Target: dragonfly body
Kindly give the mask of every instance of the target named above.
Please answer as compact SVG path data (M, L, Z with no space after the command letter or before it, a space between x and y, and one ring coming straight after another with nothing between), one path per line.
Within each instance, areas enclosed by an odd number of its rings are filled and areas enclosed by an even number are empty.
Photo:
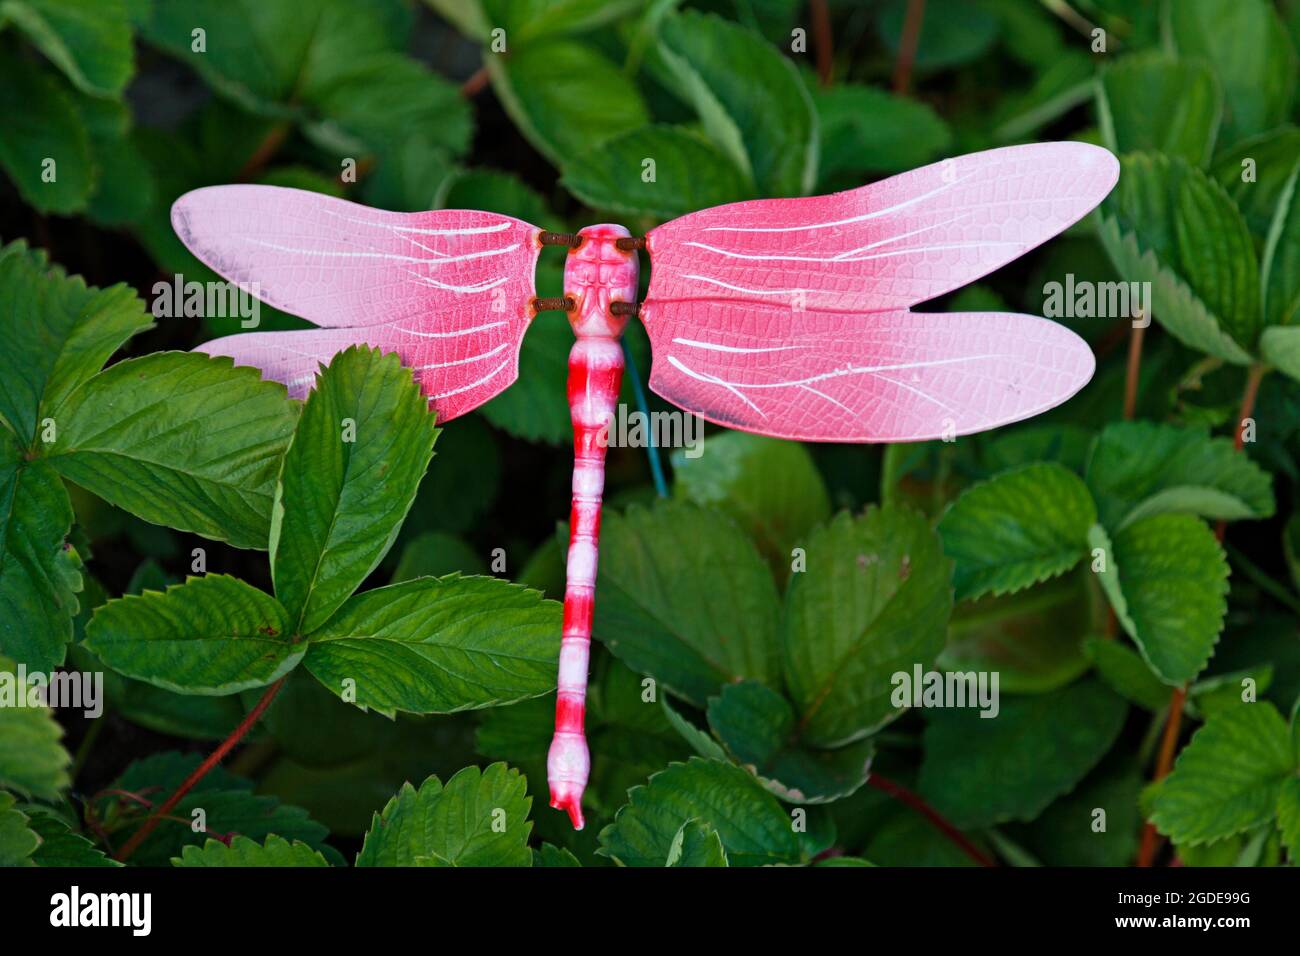
M574 304L568 315L577 340L569 356L568 397L574 433L574 463L563 628L558 672L555 732L548 756L548 777L552 806L566 811L577 830L583 827L581 799L589 774L589 756L583 726L595 589L607 430L617 402L624 365L621 338L627 319L611 312L612 302L634 303L638 289L639 267L636 252L618 249L616 239L630 237L625 227L607 224L587 227L580 231L581 243L569 251L565 269L565 294Z
M1047 143L1002 148L954 158L863 187L825 196L754 200L693 212L662 224L634 243L621 225L589 226L574 239L501 214L467 210L392 213L298 190L252 185L208 187L183 195L172 208L174 230L203 262L268 303L317 323L319 330L247 333L205 343L200 350L260 368L301 398L335 354L356 342L399 353L442 422L480 406L515 381L523 337L539 308L565 308L577 339L570 356L568 382L575 457L555 733L547 762L552 801L582 827L581 797L590 769L582 721L594 605L607 424L614 412L624 363L620 340L629 313L638 314L653 347L650 387L666 400L724 426L801 441L885 442L948 439L1025 419L1064 402L1090 379L1095 362L1086 342L1064 327L1028 314L913 312L913 307L974 281L1046 241L1088 213L1115 186L1119 164L1106 150L1080 143ZM563 299L537 300L534 274L538 255L547 244L568 245ZM652 265L648 293L637 309L639 244Z

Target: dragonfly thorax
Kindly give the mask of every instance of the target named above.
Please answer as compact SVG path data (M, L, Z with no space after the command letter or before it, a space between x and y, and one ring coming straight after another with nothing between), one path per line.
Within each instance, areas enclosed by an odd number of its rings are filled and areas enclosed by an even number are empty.
M570 323L577 337L620 337L628 317L610 314L611 302L635 302L638 290L639 266L637 252L621 250L615 244L617 240L631 236L627 229L617 224L600 224L585 227L578 232L583 241L567 255L564 277L564 294L574 300L576 306L569 314Z

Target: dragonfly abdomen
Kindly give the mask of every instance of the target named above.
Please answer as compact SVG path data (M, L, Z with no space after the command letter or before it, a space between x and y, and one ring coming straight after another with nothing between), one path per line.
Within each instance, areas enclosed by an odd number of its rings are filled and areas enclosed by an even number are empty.
M611 302L634 302L639 281L636 252L617 249L615 241L630 235L622 226L604 225L582 229L582 242L569 252L565 270L565 297L574 300L569 317L577 339L569 357L568 396L574 432L574 465L563 626L557 683L556 728L548 756L548 778L552 806L566 811L576 829L583 826L581 800L589 775L589 757L584 728L585 701L596 582L607 429L616 409L624 364L620 339L627 317L611 313Z

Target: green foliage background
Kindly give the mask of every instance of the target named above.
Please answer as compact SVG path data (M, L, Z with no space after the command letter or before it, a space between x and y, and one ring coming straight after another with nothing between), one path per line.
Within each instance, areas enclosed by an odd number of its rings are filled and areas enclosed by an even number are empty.
M1300 140L1296 95L1300 5L1294 0L928 0L908 93L891 92L908 2L829 2L829 42L814 29L813 3L769 0L0 0L0 486L0 671L78 669L106 674L106 716L0 706L0 865L104 865L277 681L280 691L231 761L207 774L128 855L141 865L747 865L873 862L878 865L1129 865L1148 820L1183 864L1291 865L1300 853L1300 525L1293 512L1300 472ZM571 459L564 381L570 334L562 315L541 317L526 339L519 383L475 414L438 429L397 359L357 348L337 357L306 404L249 371L186 350L237 327L237 318L150 318L155 281L216 279L174 237L167 211L187 189L237 181L297 186L393 210L481 207L561 230L613 219L639 233L672 216L730 200L829 192L964 152L1047 138L1099 142L1122 158L1121 182L1095 215L1015 264L926 308L1042 312L1049 282L1151 282L1154 321L1132 366L1127 319L1065 319L1097 352L1098 375L1078 397L1040 419L948 444L814 447L711 429L702 458L671 457L671 499L657 501L643 451L611 449L588 723L594 765L582 833L546 805L545 756L550 737ZM890 675L914 667L999 673L999 714L892 706ZM1169 777L1150 783L1172 699L1181 710L1180 752ZM903 787L967 834L965 850L895 796ZM560 294L561 252L539 264L539 294ZM1232 447L1244 395L1254 396L1244 450ZM332 429L343 417L357 422L358 442L342 445ZM263 329L305 325L265 308ZM648 351L637 327L628 333L644 374ZM207 814L207 840L186 825L197 808Z

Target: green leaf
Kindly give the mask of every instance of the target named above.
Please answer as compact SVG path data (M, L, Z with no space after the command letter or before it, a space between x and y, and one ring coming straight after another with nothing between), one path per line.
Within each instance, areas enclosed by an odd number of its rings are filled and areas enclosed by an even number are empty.
M504 28L511 43L529 43L543 36L574 33L591 30L623 17L644 4L646 0L479 0L491 26ZM444 3L435 2L435 6L441 9Z
M380 562L396 538L429 463L437 431L427 401L396 353L384 354L366 347L352 347L335 356L309 395L285 455L272 513L269 546L274 591L289 613L294 633L307 635L324 625Z
M93 167L87 130L72 96L57 75L35 63L0 36L0 115L6 116L4 134L0 139L0 165L12 180L23 200L42 213L70 214L84 209L94 186Z
M513 174L493 169L477 168L459 170L447 179L437 197L437 207L449 209L477 209L511 216L544 228L563 229L562 223L541 195Z
M1188 686L1187 712L1195 717L1206 719L1222 711L1253 700L1256 695L1263 696L1268 690L1273 678L1273 666L1267 663L1256 667L1232 672L1209 675Z
M1300 776L1291 776L1283 781L1279 794L1277 812L1282 842L1287 848L1292 863L1300 858Z
M235 728L245 715L245 708L237 695L217 697L172 692L141 681L132 680L109 670L103 662L75 639L69 650L69 666L82 671L105 671L105 689L106 708L129 722L162 734L199 740L221 740ZM91 616L91 607L84 611L87 623ZM97 604L103 604L106 598L101 598Z
M403 550L393 575L392 584L421 577L438 577L455 572L471 575L488 574L488 569L481 556L462 539L457 536L438 532L428 532L412 539Z
M902 172L931 162L948 149L953 136L946 123L928 106L920 102L870 87L846 83L812 89L811 94L818 119L820 166L819 183L836 176Z
M946 554L955 561L954 584L957 600L1013 592L1061 574L1075 566L1086 551L1087 530L1096 519L1095 507L1084 483L1063 465L1049 462L1032 464L1003 473L968 489L949 508L938 525Z
M268 116L296 115L302 102L311 103L315 93L370 55L394 50L405 44L410 13L394 0L376 0L365 17L358 17L348 0L319 0L308 12L292 0L230 0L215 7L204 0L169 0L165 3L151 3L138 20L143 37L193 68L214 91L252 113ZM197 25L205 29L205 44L199 49L192 34Z
M85 647L116 671L165 689L190 694L225 695L270 684L296 667L306 651L306 642L296 642L288 614L272 597L231 575L209 574L170 587L164 592L150 591L110 601L96 610L86 630Z
M63 730L48 707L42 705L36 696L28 674L23 681L11 661L0 659L0 786L17 792L27 797L54 801L71 783L68 769L73 761L61 743Z
M559 603L544 600L539 593L496 578L448 576L440 579L422 578L354 595L323 627L312 634L305 667L327 688L360 706L392 716L395 712L442 713L512 702L546 693L554 687L562 615Z
M1229 143L1276 126L1285 118L1295 84L1295 52L1284 28L1267 0L1181 0L1166 6L1166 33L1182 59L1206 61L1217 75L1224 89L1227 111L1224 122L1224 140Z
M361 197L367 205L395 211L422 212L437 206L437 197L455 171L454 159L440 144L436 134L423 128L411 132L403 143L386 151L378 160L375 170L362 184Z
M1104 594L1116 616L1127 632L1132 633L1134 628L1125 597L1120 585L1120 579L1112 542L1105 530L1099 523L1089 528L1088 539L1089 546L1092 556L1091 571L1095 574Z
M173 857L180 857L186 845L202 846L210 834L225 835L236 833L259 843L273 833L287 840L304 842L339 864L343 858L323 841L329 832L301 808L282 803L276 797L253 794L252 783L218 767L204 775L131 857L133 866L168 866ZM165 752L133 762L96 803L96 812L101 816L125 814L141 819L141 808L112 791L140 794L148 799L164 799L195 771L204 756L200 753ZM192 824L200 819L199 809L206 829L195 830Z
M66 539L75 516L61 480L48 463L40 460L27 461L14 435L0 425L0 652L32 669L48 673L64 662L67 644L73 637L73 616L78 610L77 592L81 590L80 559Z
M549 843L543 843L540 848L533 851L532 867L581 867L581 863L568 849L555 846Z
M606 513L603 520L593 634L633 670L644 673L701 707L723 684L749 677L778 688L781 683L777 629L781 606L771 576L755 548L742 531L722 515L680 502L658 502L651 508L630 507L624 514Z
M1276 215L1278 205L1300 150L1300 129L1288 124L1241 141L1218 154L1211 171L1214 178L1226 191L1243 214L1253 233L1262 240L1266 238Z
M33 863L42 867L84 867L115 868L123 865L109 857L82 834L73 831L63 819L49 812L32 812L32 808L27 808L30 815L28 826L40 838L41 843L31 858Z
M653 775L645 785L634 787L628 793L629 803L618 812L613 823L600 832L601 853L626 866L666 866L676 837L683 824L695 820L716 830L732 867L804 862L804 847L783 807L742 768L716 761L691 758L687 763L673 763L666 769Z
M276 476L299 409L288 400L284 385L263 380L257 368L234 368L229 358L211 358L201 353L162 352L120 362L85 382L54 411L59 436L48 457L63 476L142 519L246 548L266 548Z
M750 194L744 177L731 159L706 140L679 126L651 125L621 133L602 143L598 150L585 150L568 156L563 164L562 184L579 199L597 209L628 215L668 219L696 210L746 199Z
M719 834L710 824L698 819L684 822L675 835L667 856L666 867L728 867L727 855Z
M0 331L7 345L0 355L0 413L27 447L41 447L45 433L44 420L73 390L100 370L104 363L128 338L152 325L133 289L123 284L102 291L88 286L78 277L66 277L61 269L49 266L42 251L28 251L20 241L0 249Z
M664 64L663 79L694 108L708 134L765 196L792 196L805 194L813 188L817 171L817 120L812 101L793 64L759 35L718 17L690 11L666 17L660 28L658 54Z
M578 41L557 38L510 50L510 56L488 55L485 61L498 100L525 138L555 165L562 167L567 157L590 150L613 136L645 125L649 118L642 96L631 79L594 47Z
M1264 330L1260 338L1260 353L1263 360L1275 367L1292 379L1300 381L1300 327L1272 326Z
M1091 58L1078 50L1063 49L1039 74L1032 86L1025 92L1007 96L988 120L995 142L1008 143L1023 140L1092 98L1095 91L1095 69Z
M747 530L782 582L788 576L794 547L831 516L830 499L824 482L804 444L740 432L726 432L707 440L707 455L703 444L693 457L689 450L677 450L672 455L675 496L724 511Z
M669 696L665 695L661 700L661 705L668 723L689 745L696 754L707 759L726 761L728 756L726 751L711 734L696 725L676 710L670 702Z
M172 859L173 866L180 867L328 867L328 863L322 855L307 844L296 841L292 843L276 835L269 835L263 845L242 835L236 835L228 844L209 838L202 847L193 844L183 847L180 856Z
M923 816L907 808L900 807L874 827L862 854L879 866L969 867L978 865Z
M1242 215L1219 184L1183 160L1155 154L1137 153L1122 157L1120 183L1102 204L1099 236L1123 280L1151 282L1154 317L1184 344L1236 364L1247 364L1260 328L1258 270L1253 240Z
M1263 321L1266 326L1288 326L1300 323L1300 193L1297 189L1297 182L1300 178L1300 162L1298 162L1285 184L1270 227L1262 260L1261 285Z
M92 100L83 96L79 104L88 129L95 166L95 187L86 214L95 224L112 227L133 226L142 222L159 203L157 186L153 169L142 151L138 132L131 128L131 113L124 103L113 100Z
M1120 867L1130 865L1136 852L1141 822L1138 806L1138 797L1143 781L1136 764L1117 760L1111 756L1073 791L1055 801L1031 824L1028 845L1045 866L1097 866ZM1098 815L1097 810L1104 811L1104 818Z
M1150 818L1157 828L1180 844L1196 845L1225 838L1273 821L1285 779L1295 779L1297 757L1287 726L1273 704L1262 702L1237 706L1210 718L1181 752L1170 775L1156 786L1150 802Z
M459 155L468 147L474 126L470 105L455 85L419 62L399 52L382 51L361 57L346 56L331 65L327 78L312 84L308 97L313 112L321 117L307 122L306 135L323 148L338 155L377 153L384 159L413 139L424 149Z
M1122 697L1152 713L1160 713L1168 706L1170 698L1169 687L1154 674L1139 654L1118 640L1092 636L1085 642L1085 649L1101 680Z
M376 815L356 861L356 866L531 866L532 858L527 842L533 825L527 819L532 800L526 796L526 780L518 771L496 762L483 770L473 766L460 770L444 787L436 775L428 777L417 791L409 782Z
M866 782L875 744L868 738L837 750L813 750L799 743L794 710L785 698L758 682L749 680L725 686L720 696L709 700L708 719L714 732L738 762L754 773L768 790L787 802L814 804L828 802L850 795Z
M31 857L40 844L40 838L28 825L28 817L22 812L14 808L16 798L11 794L0 791L0 868L31 865Z
M565 314L553 312L540 315L534 319L521 347L519 380L479 409L488 421L516 437L559 445L572 438L571 415L564 389L555 387L555 383L567 381L568 356L573 346L574 337Z
M133 866L168 866L173 857L179 857L185 845L201 846L209 836L224 837L237 833L258 843L273 833L289 841L304 841L337 865L343 862L341 855L323 842L329 831L300 808L284 804L274 797L253 794L252 782L235 776L219 766L203 776L131 857ZM145 818L147 812L135 802L119 795L122 791L154 801L164 799L195 771L205 755L201 751L187 754L172 751L135 761L95 802L94 811L103 817L121 818L125 833ZM196 831L192 825L197 822L207 828Z
M1081 645L1084 636L1100 625L1105 606L1095 599L1084 566L1065 576L1010 595L990 596L956 606L949 625L947 642L936 662L936 669L947 672L998 671L1000 691L1006 693L1042 693L1070 683L1088 669Z
M890 702L893 673L911 670L914 664L929 665L942 647L953 596L949 582L953 564L942 554L940 541L923 516L909 509L872 507L856 519L845 512L806 539L807 569L794 574L788 587L783 636L787 682L799 719L800 733L811 746L833 747L864 737L903 713Z
M1117 617L1137 644L1145 660L1163 681L1179 685L1194 678L1207 664L1223 626L1226 609L1228 566L1222 550L1209 528L1199 519L1187 514L1162 514L1133 522L1113 536L1114 563L1125 606L1123 614L1117 607Z
M1086 482L1095 500L1100 522L1114 533L1140 519L1163 513L1191 513L1207 518L1233 520L1270 517L1275 512L1271 477L1248 457L1237 453L1230 438L1212 438L1204 429L1149 422L1118 422L1107 426L1096 439L1087 465Z
M1015 820L1030 821L1057 798L1073 789L1111 748L1122 729L1128 705L1096 680L1086 679L1050 694L1003 698L996 719L984 720L980 712L969 708L932 710L924 738L925 753L918 783L921 793L958 828L978 828Z
M1222 114L1222 94L1212 71L1202 63L1176 60L1160 53L1149 52L1123 58L1101 72L1097 88L1097 103L1104 143L1113 153L1120 154L1147 150L1180 157L1195 166L1204 167L1210 161Z
M133 70L132 30L124 0L3 0L0 4L0 24L9 21L25 34L51 62L58 66L77 87L89 95L109 97L122 94Z
M964 0L929 0L924 8L920 30L923 39L916 50L915 66L921 70L934 70L962 65L976 59L995 43L999 30L999 19L985 3L971 3ZM903 36L907 5L906 0L887 0L877 8L877 27L886 46L893 55L897 57Z

